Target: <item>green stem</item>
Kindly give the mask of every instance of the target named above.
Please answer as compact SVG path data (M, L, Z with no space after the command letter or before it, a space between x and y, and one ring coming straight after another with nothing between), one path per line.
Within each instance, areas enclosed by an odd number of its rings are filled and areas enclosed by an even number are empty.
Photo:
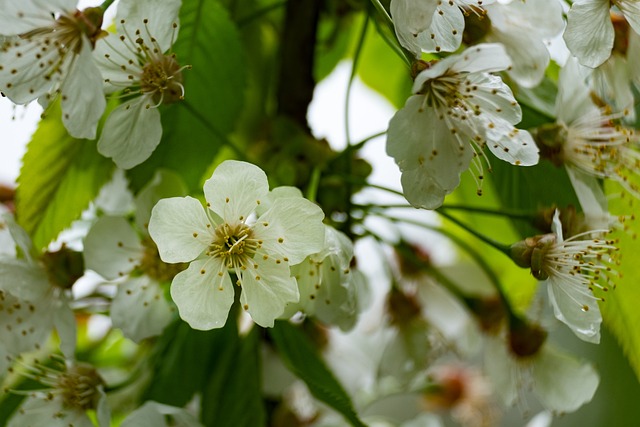
M244 160L248 160L246 153L234 144L223 134L217 129L196 109L191 106L187 101L183 101L181 104L196 118L208 129L212 134L222 142L222 144L230 148L240 159Z
M260 9L252 13L251 13L244 17L237 20L237 27L241 28L249 24L253 21L269 13L274 10L278 9L286 5L287 0L277 2Z
M317 197L317 192L319 185L321 175L321 171L319 167L314 167L311 176L309 184L307 188L306 197L309 201L315 202Z
M344 152L356 151L362 148L365 144L374 139L382 136L386 134L388 132L385 130L372 135L354 144L350 145L345 148Z
M514 219L518 219L522 220L531 221L535 220L536 215L529 212L512 210L498 209L498 210L489 208L477 207L459 204L447 204L441 206L441 209L452 210L457 210L470 212L481 213L490 215L503 216L508 217Z
M485 273L496 290L506 310L510 316L514 316L514 312L510 303L504 291L497 275L480 254L480 253L465 241L451 232L443 228L427 224L422 222L404 218L397 218L382 214L376 214L379 216L387 219L395 223L405 223L425 228L439 233L448 238L470 256Z
M480 240L502 252L506 255L510 257L510 246L503 244L492 239L480 233L471 227L448 213L443 208L439 208L435 210L435 211L442 216L460 227L474 236Z
M103 12L107 10L115 1L116 0L105 0L99 7L101 8Z
M352 86L357 73L357 68L365 41L369 22L369 16L366 15L355 50L352 63L351 72L347 85L345 101L345 131L347 146L351 146L350 130L350 117L349 110Z
M384 40L401 59L410 67L415 59L412 54L401 46L395 36L395 27L393 21L384 7L379 0L371 0L371 3L378 13L377 15L381 18L385 27L382 29L378 20L374 20L379 33Z

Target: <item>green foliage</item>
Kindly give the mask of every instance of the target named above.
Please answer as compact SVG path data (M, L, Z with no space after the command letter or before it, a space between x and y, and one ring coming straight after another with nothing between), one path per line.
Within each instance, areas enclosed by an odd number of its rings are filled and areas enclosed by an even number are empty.
M313 395L318 399L342 414L351 425L357 427L367 427L358 417L346 392L322 360L317 350L310 341L306 334L296 327L287 322L278 321L273 329L269 329L269 334L274 341L278 351L286 366L295 374L306 383Z
M153 376L145 395L145 400L154 400L158 402L176 406L183 406L190 401L195 393L202 390L206 383L211 369L218 369L215 360L221 356L227 346L232 347L237 339L234 322L228 322L224 328L210 331L200 331L191 329L189 325L182 321L178 321L166 328L156 345L156 351L152 360L152 368Z
M68 135L61 121L61 113L58 103L48 108L46 117L41 121L28 146L18 180L19 184L16 193L17 205L16 209L18 222L31 236L37 248L43 248L54 239L75 220L79 218L82 212L96 196L101 188L110 178L114 167L112 161L103 157L98 153L94 142L76 139Z
M206 426L217 427L258 427L266 425L265 409L262 400L260 380L260 353L259 328L254 327L248 335L244 337L235 336L224 343L224 347L219 350L209 362L214 368L203 391L202 400L202 421Z
M185 100L163 109L162 120L164 132L161 143L148 161L130 171L129 176L133 190L138 190L151 179L155 170L160 167L172 169L180 173L191 190L200 190L200 179L222 146L228 143L227 135L233 130L244 103L245 73L245 58L238 31L225 9L215 0L184 0L180 12L180 31L173 50L182 65L189 64L193 69L183 71L185 91Z
M411 89L413 82L411 78L410 71L401 57L391 49L382 37L377 33L370 22L370 27L366 37L363 49L359 61L358 70L358 75L365 84L382 95L397 108L401 108L405 103L411 93Z

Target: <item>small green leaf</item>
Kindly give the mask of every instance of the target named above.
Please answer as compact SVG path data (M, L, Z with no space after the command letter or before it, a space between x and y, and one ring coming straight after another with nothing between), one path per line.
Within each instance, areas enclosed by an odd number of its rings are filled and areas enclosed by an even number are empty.
M168 107L162 111L163 136L161 143L149 159L129 172L132 187L137 191L151 179L155 170L160 167L172 169L181 174L190 189L199 190L201 177L227 140L225 136L232 131L244 104L245 68L244 52L238 31L225 9L215 0L184 0L180 13L180 31L173 50L181 65L189 64L193 69L184 71L185 100Z
M361 427L367 427L357 416L350 398L342 386L337 380L322 360L317 350L301 330L287 322L279 321L274 327L268 330L271 337L274 341L279 353L288 369L305 382L314 396L318 399L331 407L344 416L352 426Z
M16 194L16 209L18 222L31 236L37 248L42 248L56 238L60 232L66 228L81 215L98 193L100 189L110 178L114 167L112 161L103 157L98 153L94 142L76 139L69 136L61 121L61 111L57 104L50 107L45 118L41 121L28 146L18 180L19 184Z
M212 364L214 368L208 381L203 390L202 401L202 421L206 426L217 427L260 427L266 425L265 409L262 400L260 380L260 365L259 332L258 328L254 328L246 337L236 339L230 342L226 342L224 347L219 349Z

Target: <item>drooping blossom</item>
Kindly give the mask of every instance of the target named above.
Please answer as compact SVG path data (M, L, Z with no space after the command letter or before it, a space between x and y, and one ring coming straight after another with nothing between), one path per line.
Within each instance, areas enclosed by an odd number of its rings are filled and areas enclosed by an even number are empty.
M484 174L483 161L489 163L483 150L486 146L499 159L520 166L535 165L538 161L538 150L529 132L514 127L522 118L521 110L508 86L497 76L490 73L507 69L511 63L503 47L497 44L481 44L472 47L457 55L452 55L433 64L417 75L413 88L414 95L410 97L404 107L391 119L387 136L387 153L394 158L402 173L402 184L405 197L415 207L434 209L441 205L445 196L450 193L459 185L460 175L473 162L479 188Z
M158 107L182 100L184 96L184 87L182 83L182 69L171 49L178 32L178 16L181 0L162 1L154 0L122 0L118 5L116 21L116 34L109 36L98 42L95 55L104 78L106 91L110 93L119 91L124 101L107 118L98 143L98 150L102 155L112 158L119 168L129 169L145 161L159 144L162 134L162 126Z

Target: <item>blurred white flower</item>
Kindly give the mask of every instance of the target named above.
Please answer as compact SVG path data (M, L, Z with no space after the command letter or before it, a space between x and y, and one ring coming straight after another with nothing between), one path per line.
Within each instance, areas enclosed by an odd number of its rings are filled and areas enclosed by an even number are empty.
M159 171L151 182L141 190L136 200L136 228L123 217L106 216L99 218L88 233L84 241L84 255L86 267L96 272L108 280L125 279L118 284L116 295L112 302L110 313L114 326L121 329L125 336L137 342L143 339L160 334L173 318L174 307L165 296L162 284L169 283L184 266L164 263L160 259L156 245L149 236L146 227L153 204L164 195L186 194L186 189L180 178L166 171Z
M302 263L291 267L292 274L296 278L300 294L300 302L288 305L282 317L289 318L298 311L315 318L328 325L337 325L344 331L351 329L355 323L361 307L359 303L366 286L360 278L357 271L352 271L350 263L353 259L353 244L345 234L329 226L325 226L325 240L323 250L306 258Z
M578 58L581 64L593 68L597 67L606 61L610 56L614 43L615 34L611 16L610 7L615 6L620 10L635 32L640 34L640 4L635 0L575 0L572 5L567 15L567 26L564 33L564 39L571 53Z
M52 358L52 366L47 365L23 366L23 375L37 381L44 387L36 391L27 392L27 397L9 421L8 427L42 426L53 427L95 427L87 413L90 410L95 410L99 427L110 427L110 411L106 401L106 395L103 390L104 382L94 367L86 363L74 362L66 362Z
M203 427L196 418L183 409L158 403L153 401L147 401L141 406L126 417L121 423L120 427Z
M512 61L512 65L506 72L520 85L526 87L533 87L538 85L543 78L550 60L550 54L545 42L560 34L564 28L564 21L562 17L562 8L559 0L539 0L535 2L525 1L512 1L508 3L499 2L485 6L491 25L485 40L489 42L501 43Z

